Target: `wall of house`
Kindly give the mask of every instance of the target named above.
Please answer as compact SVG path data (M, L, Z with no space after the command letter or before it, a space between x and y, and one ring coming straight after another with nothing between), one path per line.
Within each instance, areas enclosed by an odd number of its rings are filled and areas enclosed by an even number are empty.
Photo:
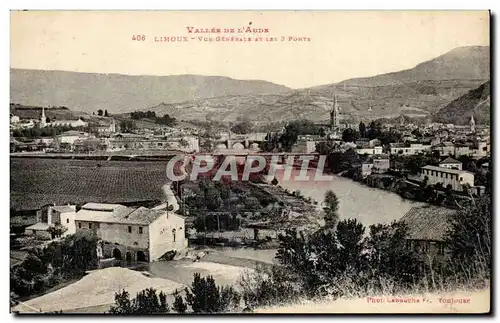
M362 166L362 174L363 176L368 175L372 173L372 168L375 166L372 164L363 163Z
M469 184L470 186L474 186L474 174L466 172L462 173L464 174L459 175L459 179L460 185Z
M106 241L113 243L117 243L120 245L141 249L149 249L149 231L147 225L126 224L114 223L103 223L83 221L75 221L76 231L83 230L93 230L100 239ZM138 232L140 227L142 227L142 234ZM131 227L131 232L129 232L129 227ZM89 223L91 226L89 229Z
M474 174L466 172L460 173L462 174L457 174L447 173L443 171L438 171L432 170L422 169L420 175L420 179L423 181L426 175L428 178L428 184L443 183L443 188L450 184L453 190L462 191L463 189L462 185L467 184L474 186Z
M172 212L167 212L158 218L149 226L150 246L149 251L150 257L150 261L154 261L157 260L167 252L175 250L175 251L182 252L187 248L187 241L185 237L185 220L180 216ZM173 231L175 228L175 242Z
M74 234L76 231L75 218L76 214L76 210L72 212L66 212L60 213L60 224L67 228L66 233L65 231L64 235Z
M450 163L451 164L446 163L443 163L439 164L439 167L449 168L450 169L455 168L459 170L462 170L462 164Z
M387 171L390 167L390 160L388 159L374 159L373 162L373 170L380 173Z

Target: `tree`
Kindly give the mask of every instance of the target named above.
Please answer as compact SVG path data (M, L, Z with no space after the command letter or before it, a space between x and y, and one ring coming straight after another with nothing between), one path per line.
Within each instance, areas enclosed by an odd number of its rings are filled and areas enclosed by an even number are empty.
M325 216L325 226L328 228L333 228L337 222L339 218L338 210L339 206L339 201L336 195L333 191L329 190L325 193L323 212L324 210Z
M185 313L187 309L187 306L182 297L177 290L176 290L174 294L174 302L172 306L173 310L177 312L178 313Z
M52 238L61 237L63 233L67 231L67 229L66 227L61 225L62 224L55 224L57 225L52 225L48 228L48 232L52 235Z
M121 292L115 294L115 303L110 309L110 314L124 314L128 315L135 314L143 315L156 314L164 314L169 312L169 308L166 299L166 295L161 291L158 295L156 290L152 288L148 288L139 292L136 297L131 301L128 292L124 290Z
M177 122L176 118L172 117L169 116L171 115L166 114L161 117L160 118L156 117L156 121L154 121L158 124L165 125L171 127L175 126L177 123Z
M366 125L361 121L359 125L359 132L361 137L364 138L366 137Z
M111 314L123 314L127 315L134 314L134 310L130 299L129 294L127 291L123 290L121 293L117 292L116 294L115 292L115 302L113 306L111 306L110 311Z
M358 134L355 130L351 128L346 128L342 133L342 141L347 142L354 142L357 140Z
M236 307L240 300L238 293L231 287L218 287L215 283L215 281L212 276L201 277L199 273L195 273L192 285L186 292L186 299L194 313L211 313L224 312L233 306Z
M369 129L367 132L367 136L369 139L373 139L377 138L382 134L381 125L378 121L372 121L370 124Z
M105 109L104 114L105 117L109 117L107 109L106 111Z
M408 228L405 223L395 221L390 224L379 224L371 225L369 229L369 236L366 238L367 254L372 277L377 278L374 280L380 282L385 278L391 279L403 285L415 283L422 276L422 262L416 253L407 247L406 240L408 236ZM383 290L383 285L378 287Z
M489 277L489 272L491 264L491 248L492 234L491 230L492 212L491 196L487 194L476 199L456 212L450 222L450 227L446 234L445 240L450 250L450 256L457 268L463 273L470 277L480 273Z
M98 113L98 116L103 116L103 110L101 109L99 109L97 113Z
M136 129L136 125L134 121L132 120L122 120L119 125L121 131L125 133L129 133Z
M239 134L247 134L251 132L252 132L252 130L253 126L251 122L247 120L245 120L231 127L231 131L234 133Z

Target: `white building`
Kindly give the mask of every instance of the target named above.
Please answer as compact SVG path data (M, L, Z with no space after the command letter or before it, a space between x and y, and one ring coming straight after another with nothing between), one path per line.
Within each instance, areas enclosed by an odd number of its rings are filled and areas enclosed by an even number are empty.
M80 139L84 139L89 137L89 134L85 132L75 131L76 130L71 130L62 133L57 136L58 139L60 143L68 143L72 145L73 145L76 140Z
M362 176L366 176L371 174L374 166L373 162L363 162L362 165L361 170Z
M60 225L66 228L66 231L62 235L75 234L75 223L76 205L65 205L63 206L49 206L37 212L37 223L25 229L25 234L32 235L41 240L49 240L53 237L50 232L50 228L55 226Z
M363 155L366 154L371 156L374 155L379 155L383 153L383 147L381 146L376 146L374 147L361 147L356 149L356 151L359 155Z
M299 140L292 148L292 153L302 153L307 154L311 153L316 152L316 142L311 140Z
M48 223L59 224L67 228L63 235L74 234L76 231L75 221L76 211L76 205L66 205L64 206L53 206L49 207L48 212Z
M447 158L439 163L439 167L462 170L462 163L450 157L447 157Z
M112 134L116 132L116 124L113 118L111 122L112 123L100 123L96 126L95 130L98 134L103 135L108 135Z
M89 124L81 119L77 119L79 120L55 120L51 122L46 124L46 126L54 126L52 127L59 126L63 126L76 128L77 127L87 127L88 125Z
M415 155L420 153L424 153L431 150L431 145L426 145L418 143L413 143L408 146L403 144L391 143L390 153L394 155Z
M472 187L474 184L474 174L468 171L452 169L441 167L427 165L421 168L420 179L424 181L427 176L428 182L426 183L434 185L438 183L442 183L444 187L451 185L452 189L458 191L463 191L463 185L468 184Z
M10 123L12 124L16 124L20 122L20 120L19 116L13 115L11 115L10 118Z
M187 247L187 241L185 237L185 218L167 209L150 209L142 207L136 209L117 204L109 204L87 203L76 214L75 220L76 230L93 230L102 242L101 246L103 257L108 258L124 259L128 261L155 261L170 253L183 253Z

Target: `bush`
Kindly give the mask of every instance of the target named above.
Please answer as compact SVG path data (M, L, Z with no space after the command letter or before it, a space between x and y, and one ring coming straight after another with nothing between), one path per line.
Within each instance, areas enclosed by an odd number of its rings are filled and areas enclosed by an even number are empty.
M201 277L199 273L195 273L193 282L191 288L186 293L186 299L194 313L207 313L226 312L232 308L238 307L240 298L237 292L231 287L218 287L215 283L215 281L212 276L205 277Z
M158 295L156 290L152 288L148 288L139 292L134 300L130 300L130 296L128 292L124 290L121 292L115 294L115 304L110 309L110 314L117 314L126 315L137 314L141 315L156 314L164 314L169 312L169 308L166 299L166 295L161 291Z

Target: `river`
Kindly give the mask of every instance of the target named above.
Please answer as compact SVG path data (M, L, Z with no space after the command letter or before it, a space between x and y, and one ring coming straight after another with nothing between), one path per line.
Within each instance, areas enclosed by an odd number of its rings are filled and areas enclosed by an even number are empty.
M279 171L276 174L280 186L291 191L299 190L306 197L310 197L319 202L317 208L321 209L325 192L331 190L336 194L340 202L339 211L341 219L355 218L366 226L378 223L389 223L400 218L413 207L424 205L424 203L403 199L397 194L366 186L346 178L334 175L331 181L314 181L314 170L310 170L307 174L311 179L311 181L283 180L283 173ZM190 260L153 263L149 265L149 270L154 276L166 278L179 282L187 284L191 283L194 272L199 272L203 275L213 275L216 280L223 284L234 284L244 268L256 268L258 264L275 262L276 249L266 250L247 248L214 247L202 249L210 251L200 262L194 263ZM291 179L298 175L298 171L293 171Z
M394 193L366 186L343 177L332 175L333 179L326 181L320 181L314 180L315 170L309 170L306 175L311 179L308 181L303 181L293 180L298 173L298 170L294 170L289 181L284 180L282 171L277 171L276 176L279 181L278 185L290 191L294 191L298 190L306 197L310 197L318 202L319 208L324 199L325 192L331 190L336 194L339 200L339 211L340 219L355 218L366 226L378 223L389 223L395 220L398 220L408 212L412 207L425 205L425 203L417 202L405 199Z

